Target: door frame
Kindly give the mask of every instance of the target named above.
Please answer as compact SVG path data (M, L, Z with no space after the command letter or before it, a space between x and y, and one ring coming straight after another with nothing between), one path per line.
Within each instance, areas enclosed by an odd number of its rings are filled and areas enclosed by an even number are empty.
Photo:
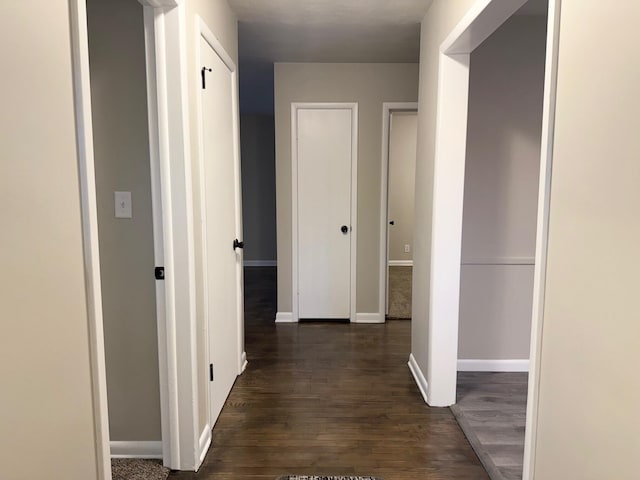
M175 470L197 470L201 463L198 403L194 260L189 115L186 9L184 0L138 0L144 9L144 17L150 152L154 230L154 259L165 268L165 278L156 284L158 347L162 436L162 456L164 465ZM104 336L103 329L93 145L86 0L70 0L70 23L80 187L89 333L97 470L97 479L111 480L111 457L108 418Z
M456 402L456 392L462 223L465 167L470 53L517 11L527 1L477 0L440 46L434 172L432 240L430 277L427 376L427 402L433 406L448 406ZM541 349L547 256L549 214L556 94L556 86L561 0L549 0L543 116L533 300L531 346L523 480L533 480L534 474Z
M389 292L388 275L389 233L388 225L389 217L388 207L389 181L389 172L391 121L391 114L397 112L418 112L418 102L383 102L382 127L382 156L381 171L380 236L380 251L379 256L380 260L379 275L379 309L381 317L386 321L386 316L388 313L388 296Z
M220 41L200 16L196 15L195 24L195 65L200 65L201 55L200 39L204 39L228 69L231 75L232 115L234 177L235 237L242 240L242 211L241 170L238 101L238 83L237 66ZM196 116L198 120L196 128L198 143L198 155L200 194L197 200L200 205L200 211L203 216L202 227L200 234L202 238L201 252L203 264L207 266L207 237L206 206L204 148L204 141L201 78L196 76L195 81L198 94L198 102L196 102ZM244 349L244 306L243 283L243 249L236 249L236 314L237 320L238 344L237 375L241 374L247 367L246 353ZM200 438L200 461L202 462L212 440L211 431L216 419L212 419L209 407L207 413L207 424ZM204 321L205 354L209 362L211 349L209 338L209 312L208 301L205 300L203 305ZM208 277L207 272L204 268L201 280L203 284L203 292L207 293ZM211 404L211 390L207 387L207 405ZM233 240L229 239L229 249Z
M297 126L298 110L307 109L327 110L336 109L351 109L352 126L351 173L351 210L350 220L351 224L350 249L350 322L356 322L356 296L357 216L357 191L358 137L358 102L339 103L301 102L291 102L291 157L292 195L291 199L292 215L292 322L299 322L299 298L298 291L299 279L298 260L299 256L298 233L298 165L297 142Z

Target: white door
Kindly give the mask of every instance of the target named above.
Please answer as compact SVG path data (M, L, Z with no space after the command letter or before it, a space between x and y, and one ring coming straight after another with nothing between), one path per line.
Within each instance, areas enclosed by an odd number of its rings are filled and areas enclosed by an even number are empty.
M352 138L352 108L297 108L297 192L298 278L298 316L302 319L349 319L351 310L351 230Z
M233 249L233 242L236 237L236 206L235 202L236 190L234 148L234 121L232 95L232 73L205 40L201 38L201 68L206 68L203 74L205 88L201 89L203 160L204 216L206 233L204 238L206 279L205 301L207 302L210 362L213 366L213 379L210 383L210 421L214 424L232 387L238 372L238 343L237 278L236 263L242 259Z

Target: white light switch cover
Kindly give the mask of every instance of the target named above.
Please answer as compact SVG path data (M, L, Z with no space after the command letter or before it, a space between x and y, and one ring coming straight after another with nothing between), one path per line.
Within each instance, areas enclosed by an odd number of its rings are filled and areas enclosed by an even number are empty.
M118 191L114 192L115 206L115 218L132 218L132 209L131 192L121 192Z

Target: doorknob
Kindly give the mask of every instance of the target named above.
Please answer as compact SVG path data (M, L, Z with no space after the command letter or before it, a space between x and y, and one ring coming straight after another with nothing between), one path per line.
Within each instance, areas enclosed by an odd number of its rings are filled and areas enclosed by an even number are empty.
M393 221L389 221L389 224L393 226L394 224L395 226L395 221L391 220Z
M238 239L234 239L233 243L233 247L234 251L238 248L244 249L244 242L239 241Z
M342 225L340 229L343 234L347 234L349 230L348 226L344 225Z

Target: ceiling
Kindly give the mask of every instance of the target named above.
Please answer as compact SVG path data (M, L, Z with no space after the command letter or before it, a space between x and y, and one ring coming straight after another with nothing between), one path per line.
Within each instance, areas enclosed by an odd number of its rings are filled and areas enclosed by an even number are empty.
M230 4L238 16L239 24L240 57L242 61L299 62L417 62L419 57L420 23L433 0L229 0Z
M240 107L243 112L273 113L273 62L393 63L417 63L419 59L420 37L420 24L433 0L228 0L239 20ZM545 15L548 0L530 0L517 14L524 15Z
M420 23L433 0L228 0L239 20L239 50L241 62L391 62L419 62ZM546 13L548 0L531 0L517 13L523 15L542 15Z

